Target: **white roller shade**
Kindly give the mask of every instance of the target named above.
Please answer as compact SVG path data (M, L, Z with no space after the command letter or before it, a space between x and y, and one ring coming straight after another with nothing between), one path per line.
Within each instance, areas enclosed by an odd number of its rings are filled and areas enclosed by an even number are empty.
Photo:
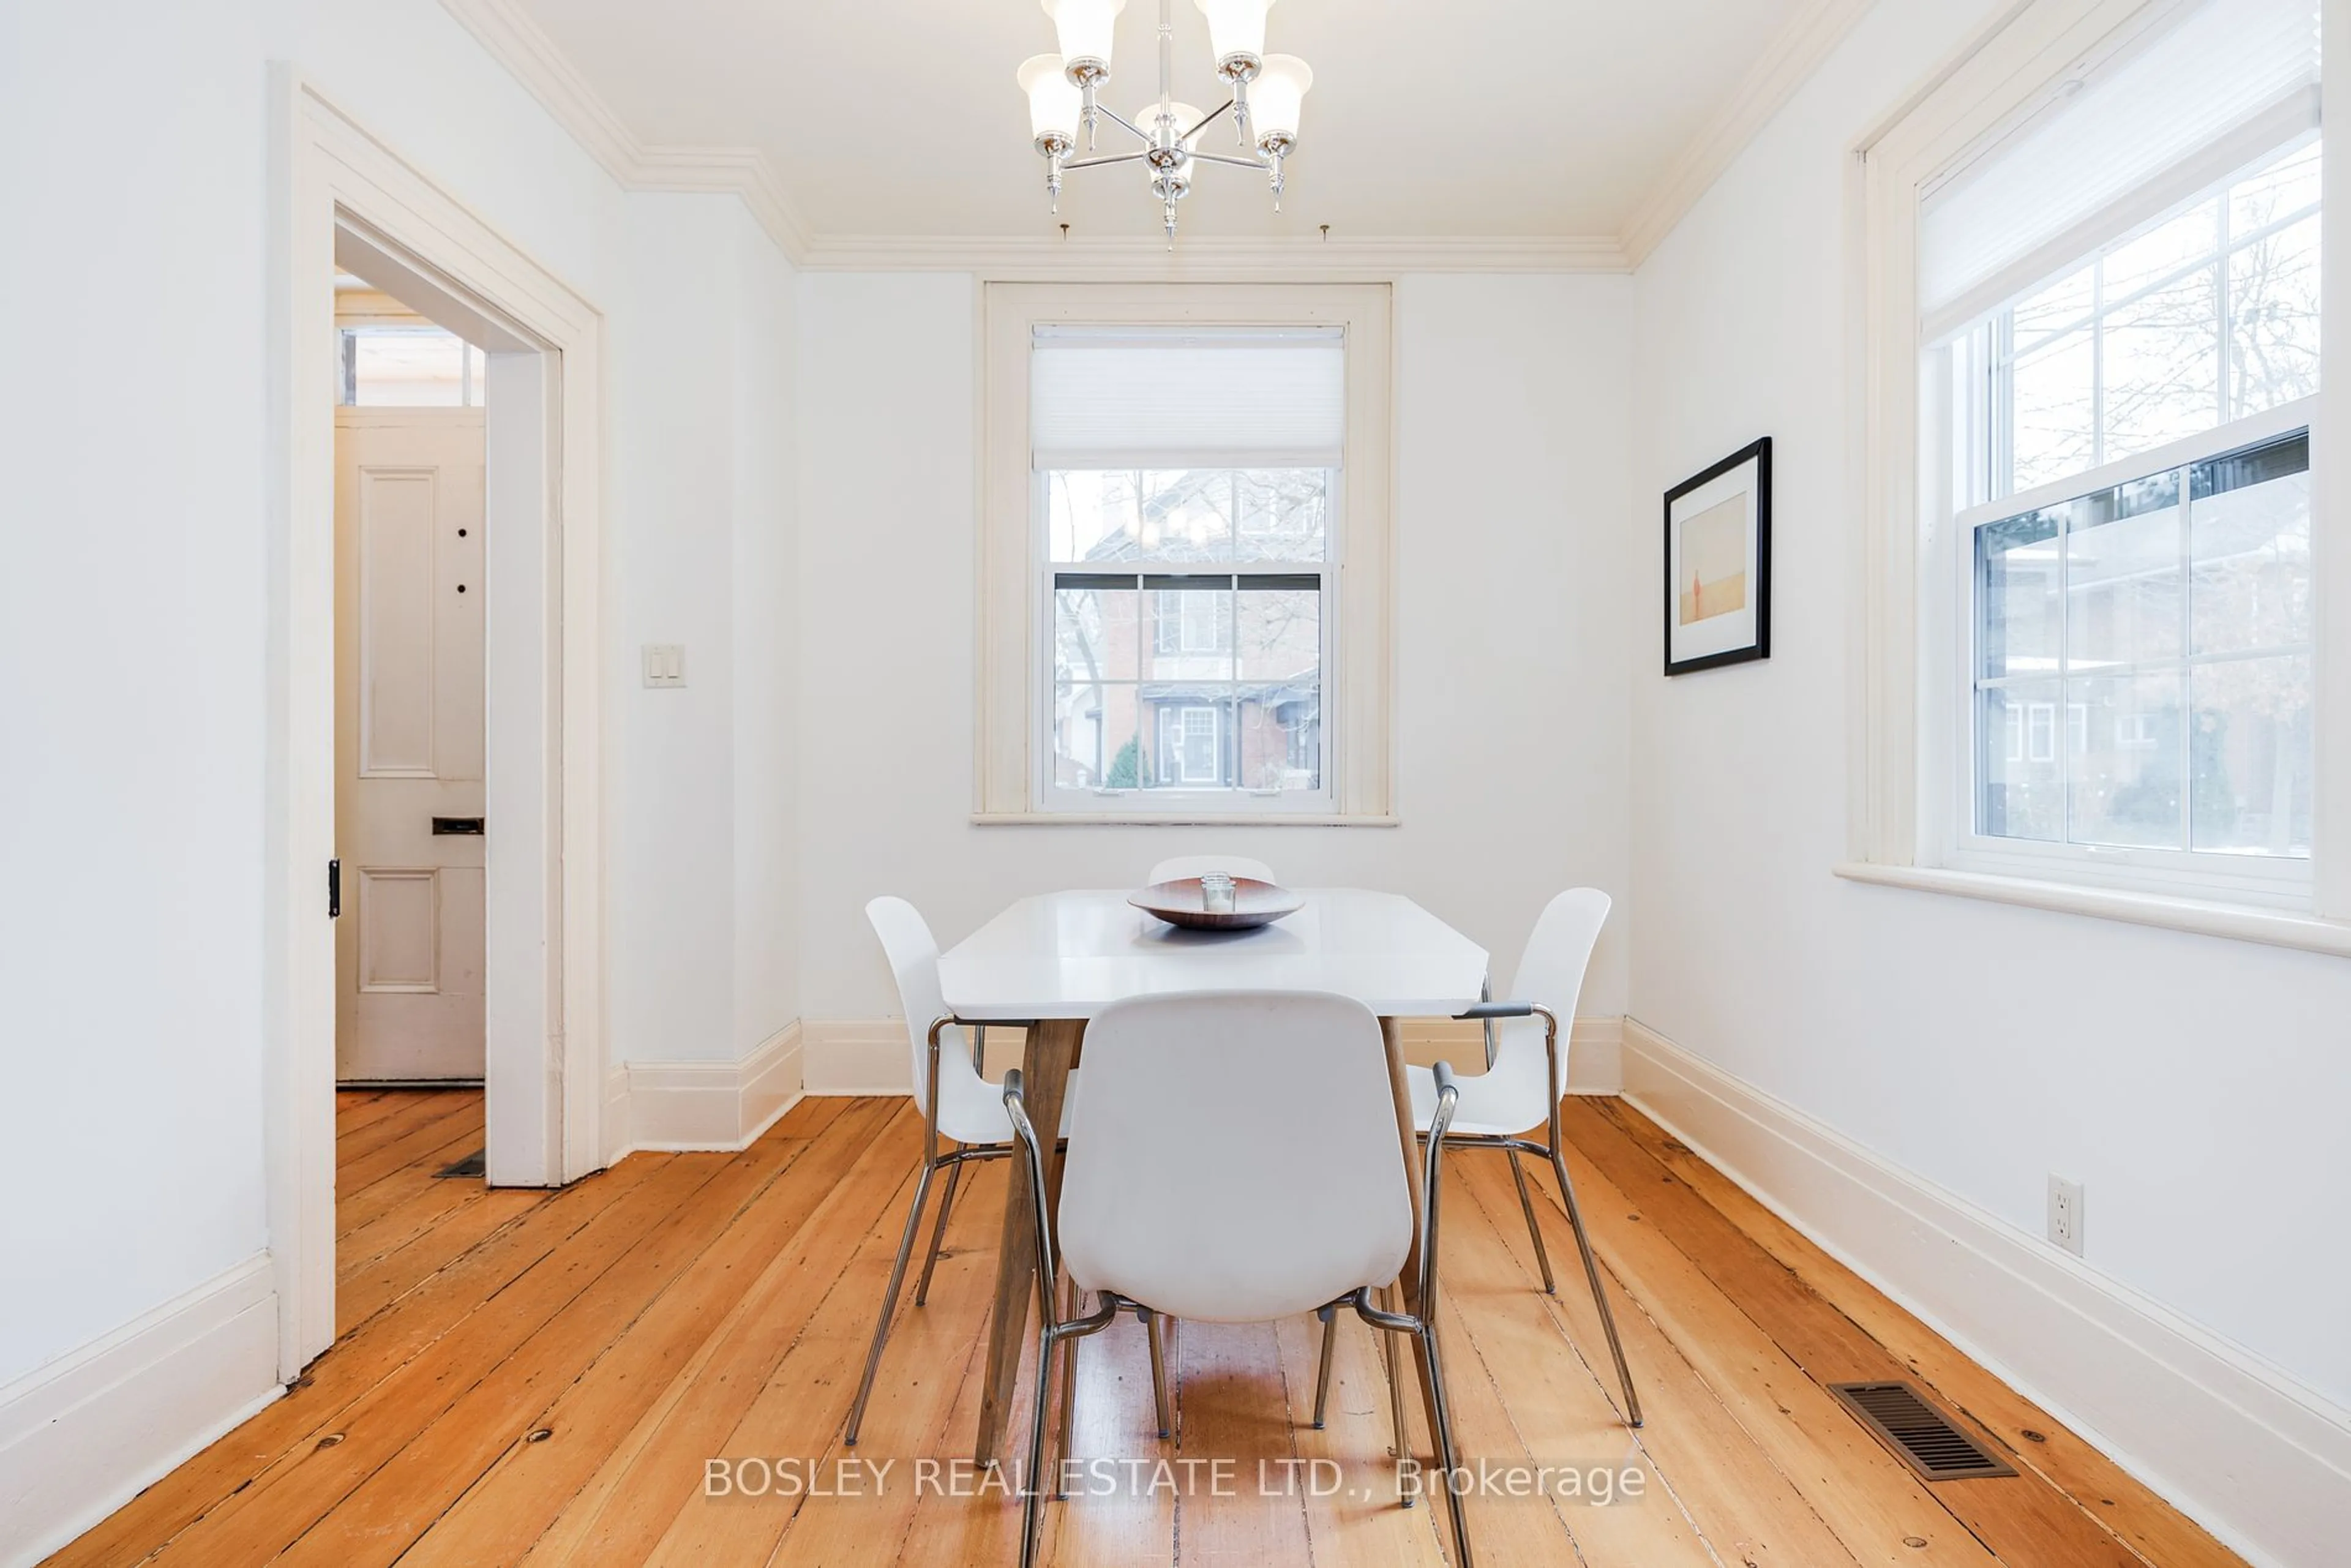
M1029 377L1031 465L1039 470L1134 466L1338 466L1342 459L1344 403L1344 338L1339 329L1146 329L1039 327L1033 332Z
M1928 193L1922 204L1918 255L1920 306L1930 333L2000 303L2317 121L2319 0L2202 0L2152 37L2117 52L2082 82Z

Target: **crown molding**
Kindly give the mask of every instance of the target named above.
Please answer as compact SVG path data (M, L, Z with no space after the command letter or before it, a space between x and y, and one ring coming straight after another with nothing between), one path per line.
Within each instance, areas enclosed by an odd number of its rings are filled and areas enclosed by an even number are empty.
M1770 42L1717 112L1674 160L1617 235L1312 239L1187 239L1172 257L1158 240L815 235L760 149L647 144L640 141L517 0L441 0L444 6L625 190L737 193L790 262L829 270L965 271L1008 279L1106 278L1377 280L1409 272L1625 272L1636 269L1850 30L1875 0L1807 0Z
M1614 236L1273 238L1188 237L1171 252L1164 239L886 235L827 235L813 240L800 264L811 270L967 272L1001 281L1125 280L1212 281L1240 280L1384 281L1402 274L1460 272L1627 272L1630 266Z
M737 194L787 257L798 264L810 247L810 231L761 151L747 147L652 146L641 141L554 42L516 0L441 0L444 9L499 62L624 190Z
M1767 45L1717 111L1672 162L1626 222L1619 239L1629 267L1638 267L1851 31L1875 0L1806 0Z
M515 0L443 0L444 6L623 187L632 185L643 154L643 145L549 36Z
M759 149L656 145L639 148L635 177L627 183L634 190L694 193L732 193L737 194L789 259L798 265L807 257L813 243L808 225L774 172L772 163Z

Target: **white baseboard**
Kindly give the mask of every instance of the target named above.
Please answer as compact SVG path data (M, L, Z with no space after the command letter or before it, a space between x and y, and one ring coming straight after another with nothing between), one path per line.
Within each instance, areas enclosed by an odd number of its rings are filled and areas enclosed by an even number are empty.
M0 1568L26 1568L93 1527L138 1492L284 1393L277 1381L277 1310L270 1257L261 1252L84 1348L37 1368L0 1390Z
M804 1079L806 1092L811 1095L905 1095L912 1092L912 1063L907 1030L902 1019L872 1020L808 1020L803 1023ZM989 1029L987 1035L988 1062L992 1073L1000 1051L1006 1062L1014 1061L1022 1031L1017 1028Z
M734 1152L747 1147L802 1096L803 1029L797 1021L783 1028L738 1061L623 1062L607 1074L605 1113L609 1161L632 1151Z
M912 1092L912 1061L905 1025L901 1019L870 1020L810 1020L803 1027L806 1092L813 1095L904 1095ZM1622 1019L1611 1017L1576 1017L1570 1034L1569 1092L1614 1095L1621 1089ZM1464 1063L1482 1055L1482 1031L1477 1024L1449 1019L1410 1019L1402 1023L1400 1042L1408 1060L1424 1061L1442 1053ZM1001 1066L1018 1065L1021 1031L1017 1026L988 1030L987 1065L989 1078L1000 1077Z
M634 1148L629 1114L631 1104L629 1069L625 1062L609 1065L606 1072L601 1124L604 1162L608 1167Z
M1905 1170L1627 1019L1623 1051L1625 1098L1766 1206L1990 1370L2089 1440L2247 1559L2266 1568L2305 1568L2343 1560L2345 1521L2351 1519L2351 1414L2286 1373L1971 1203Z

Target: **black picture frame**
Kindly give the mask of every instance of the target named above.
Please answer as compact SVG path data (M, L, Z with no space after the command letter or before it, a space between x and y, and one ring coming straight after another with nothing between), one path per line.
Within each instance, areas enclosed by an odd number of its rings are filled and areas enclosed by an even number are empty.
M1769 658L1771 588L1771 550L1772 440L1765 435L1667 491L1663 502L1663 625L1664 674L1671 676ZM1675 503L1681 497L1750 463L1755 464L1755 526L1753 570L1755 586L1754 636L1752 643L1677 661L1674 656L1677 593L1674 563Z

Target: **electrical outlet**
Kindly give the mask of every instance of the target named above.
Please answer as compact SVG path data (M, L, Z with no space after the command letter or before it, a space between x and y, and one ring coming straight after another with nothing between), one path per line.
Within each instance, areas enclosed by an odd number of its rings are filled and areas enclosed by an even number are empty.
M2052 1173L2048 1177L2047 1197L2047 1239L2078 1257L2083 1255L2083 1210L2084 1196L2082 1185Z
M681 687L685 685L684 649L683 645L645 644L643 648L643 685L647 687Z

